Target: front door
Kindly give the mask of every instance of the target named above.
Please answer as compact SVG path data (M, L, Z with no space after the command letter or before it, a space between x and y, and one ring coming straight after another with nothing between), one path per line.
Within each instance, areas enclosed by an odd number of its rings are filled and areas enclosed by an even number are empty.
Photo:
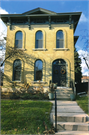
M64 61L65 60L59 59L53 62L53 83L57 83L57 86L66 86L66 62Z

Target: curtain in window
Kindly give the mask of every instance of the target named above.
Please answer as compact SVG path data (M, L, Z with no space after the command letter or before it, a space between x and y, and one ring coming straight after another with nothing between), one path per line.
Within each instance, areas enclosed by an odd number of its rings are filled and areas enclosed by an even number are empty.
M43 35L42 31L38 31L36 34L36 46L34 47L39 48L43 48Z
M13 81L20 81L21 75L21 61L18 59L14 61L13 66Z
M15 36L15 47L18 48L22 48L22 37L23 39L22 32L20 31L18 31Z
M34 78L35 81L40 80L41 82L42 78L42 75L43 63L41 60L37 60L35 63L35 73L34 71L35 75L34 73L35 79Z
M57 32L56 39L56 48L64 48L64 41L63 30L62 32L61 30Z

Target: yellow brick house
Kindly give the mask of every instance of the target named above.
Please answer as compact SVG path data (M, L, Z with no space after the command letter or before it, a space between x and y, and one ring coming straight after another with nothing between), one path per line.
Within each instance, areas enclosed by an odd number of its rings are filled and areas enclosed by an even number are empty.
M74 67L74 46L78 38L78 36L74 36L74 33L78 23L81 13L81 12L60 13L53 12L45 9L39 8L37 8L21 14L7 14L1 15L1 18L6 25L7 27L7 44L9 40L9 45L14 48L20 50L22 49L28 57L28 59L16 56L8 59L6 60L5 65L4 74L5 74L3 83L4 87L6 87L10 85L13 81L24 83L25 79L26 79L28 83L33 83L33 85L37 85L39 80L41 80L39 81L45 85L43 86L48 86L51 79L55 84L56 82L59 87L71 87L71 83L72 83L74 87L75 82ZM8 43L7 46L8 48Z

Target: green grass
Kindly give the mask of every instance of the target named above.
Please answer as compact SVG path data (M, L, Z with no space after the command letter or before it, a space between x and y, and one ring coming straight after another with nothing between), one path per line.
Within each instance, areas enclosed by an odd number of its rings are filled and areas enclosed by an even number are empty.
M84 111L86 113L89 115L88 108L88 96L80 97L78 96L77 95L76 100L78 104Z
M51 128L51 124L50 119L49 117L52 106L52 103L43 101L39 101L23 100L1 100L1 134L37 134L38 131L37 130L38 126L40 128L38 132L42 134L45 129L43 122L45 121L46 125L47 123L48 128ZM49 113L46 113L47 112Z

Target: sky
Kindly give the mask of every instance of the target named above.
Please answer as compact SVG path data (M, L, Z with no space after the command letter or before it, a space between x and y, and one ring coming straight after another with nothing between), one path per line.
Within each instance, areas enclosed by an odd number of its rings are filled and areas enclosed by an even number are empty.
M79 21L76 29L74 34L75 36L79 36L78 40L75 46L82 60L81 66L82 68L82 74L85 75L89 75L89 72L85 63L81 56L82 56L82 54L86 55L86 57L89 51L89 48L87 48L85 43L88 37L89 40L89 26L88 28L89 22L89 1L87 0L64 0L66 1L62 0L0 0L0 14L21 14L27 11L29 11L33 9L38 8L38 7L53 11L58 13L71 12L82 12L82 14ZM6 27L1 20L0 18L0 34L3 30L6 36ZM89 63L89 60L88 61Z

